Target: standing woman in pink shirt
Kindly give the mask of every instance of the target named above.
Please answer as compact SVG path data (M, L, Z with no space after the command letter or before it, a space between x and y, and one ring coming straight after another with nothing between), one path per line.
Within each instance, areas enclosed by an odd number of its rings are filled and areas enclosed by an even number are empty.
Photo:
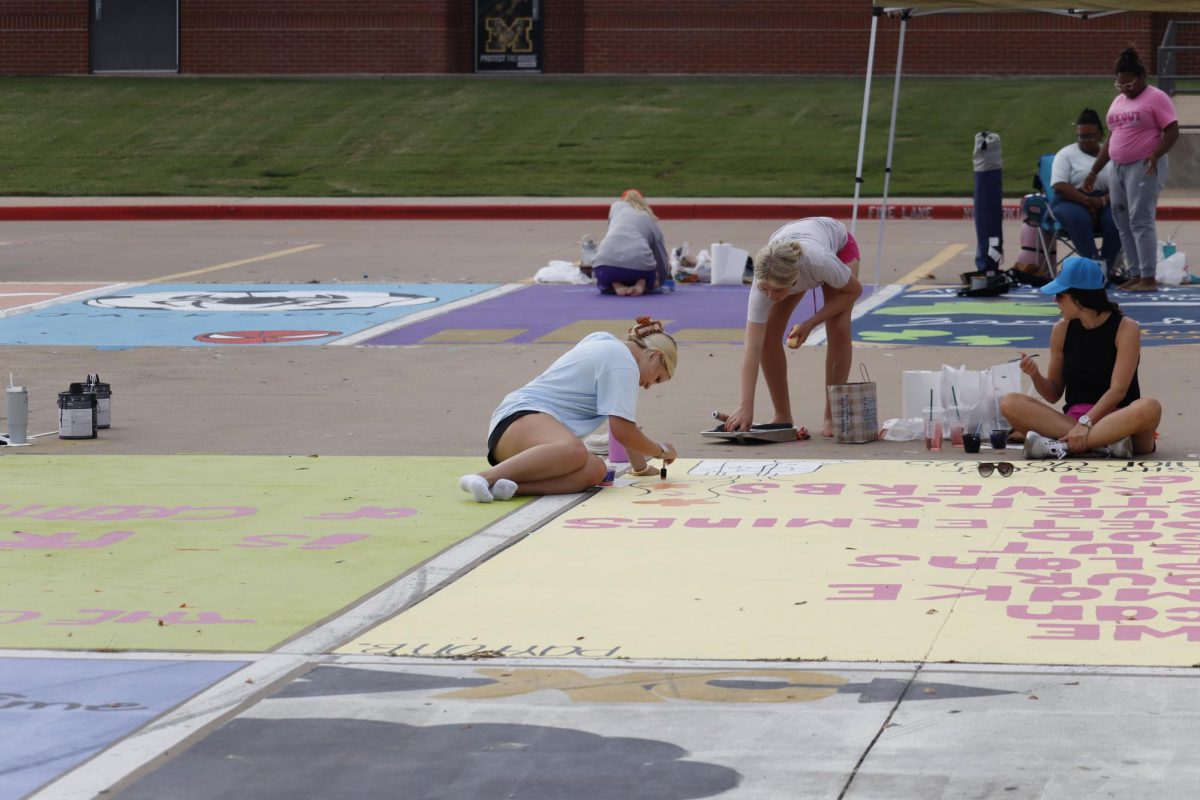
M1130 47L1122 52L1115 65L1116 87L1120 92L1108 110L1107 119L1111 134L1084 180L1083 191L1089 193L1093 190L1099 171L1111 160L1115 166L1110 193L1111 208L1131 275L1130 280L1117 288L1126 291L1152 291L1156 290L1157 236L1155 219L1158 196L1165 181L1168 162L1167 154L1179 137L1178 119L1170 96L1146 82L1146 71L1135 48Z

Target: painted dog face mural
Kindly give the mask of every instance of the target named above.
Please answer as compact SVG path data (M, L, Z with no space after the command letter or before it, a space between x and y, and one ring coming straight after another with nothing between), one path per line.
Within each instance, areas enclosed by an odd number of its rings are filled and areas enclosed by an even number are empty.
M394 292L372 291L317 291L264 289L244 291L209 291L155 292L100 297L87 300L85 304L93 307L143 310L188 311L280 311L394 308L435 303L438 298L431 296Z

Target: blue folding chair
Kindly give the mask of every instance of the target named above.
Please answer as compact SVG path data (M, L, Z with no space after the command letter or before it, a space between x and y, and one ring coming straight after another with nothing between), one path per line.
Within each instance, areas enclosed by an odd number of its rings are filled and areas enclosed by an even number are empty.
M1026 195L1022 202L1022 215L1025 223L1032 225L1037 229L1039 244L1043 253L1048 254L1057 249L1057 243L1063 244L1068 252L1060 258L1046 258L1052 278L1056 276L1061 264L1067 257L1077 254L1077 250L1065 229L1052 210L1057 198L1051 179L1052 170L1055 154L1042 154L1038 159L1037 170L1033 179L1035 194ZM1118 255L1116 264L1108 265L1110 282L1118 278L1123 269L1123 257Z
M1056 249L1057 242L1062 241L1071 253L1075 254L1075 248L1062 225L1053 212L1053 204L1057 198L1051 183L1051 172L1055 154L1045 154L1039 157L1036 171L1033 178L1035 193L1027 195L1023 198L1021 209L1024 222L1036 228L1040 249L1043 254L1049 254ZM1063 259L1051 258L1047 255L1046 261L1052 279L1057 275L1059 265Z

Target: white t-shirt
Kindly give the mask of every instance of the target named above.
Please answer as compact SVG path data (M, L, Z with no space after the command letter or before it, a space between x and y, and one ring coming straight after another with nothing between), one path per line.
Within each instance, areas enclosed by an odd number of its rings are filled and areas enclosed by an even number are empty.
M639 371L637 362L626 344L605 332L595 332L587 336L529 383L506 396L491 418L488 429L489 435L499 422L511 414L523 410L532 410L549 414L579 437L591 433L611 416L617 416L635 423Z
M1052 163L1051 176L1051 190L1054 184L1065 182L1081 190L1083 183L1094 163L1096 157L1089 155L1076 144L1070 144L1058 151ZM1109 190L1113 162L1109 161L1100 172L1096 180L1094 190L1106 194Z
M844 225L838 221L827 217L811 217L787 223L771 235L769 242L796 241L802 245L804 254L800 263L800 273L788 293L794 295L825 284L840 289L847 284L852 276L851 270L835 255L846 245L848 233ZM772 302L762 290L756 280L749 294L747 317L749 322L766 323Z

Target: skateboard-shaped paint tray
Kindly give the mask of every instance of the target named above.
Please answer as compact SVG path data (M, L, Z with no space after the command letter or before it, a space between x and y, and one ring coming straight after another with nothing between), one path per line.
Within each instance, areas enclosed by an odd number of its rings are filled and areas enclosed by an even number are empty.
M797 430L794 425L785 423L753 424L749 431L724 431L722 424L711 430L702 431L702 436L723 439L743 444L754 443L773 443L795 441L799 438Z

